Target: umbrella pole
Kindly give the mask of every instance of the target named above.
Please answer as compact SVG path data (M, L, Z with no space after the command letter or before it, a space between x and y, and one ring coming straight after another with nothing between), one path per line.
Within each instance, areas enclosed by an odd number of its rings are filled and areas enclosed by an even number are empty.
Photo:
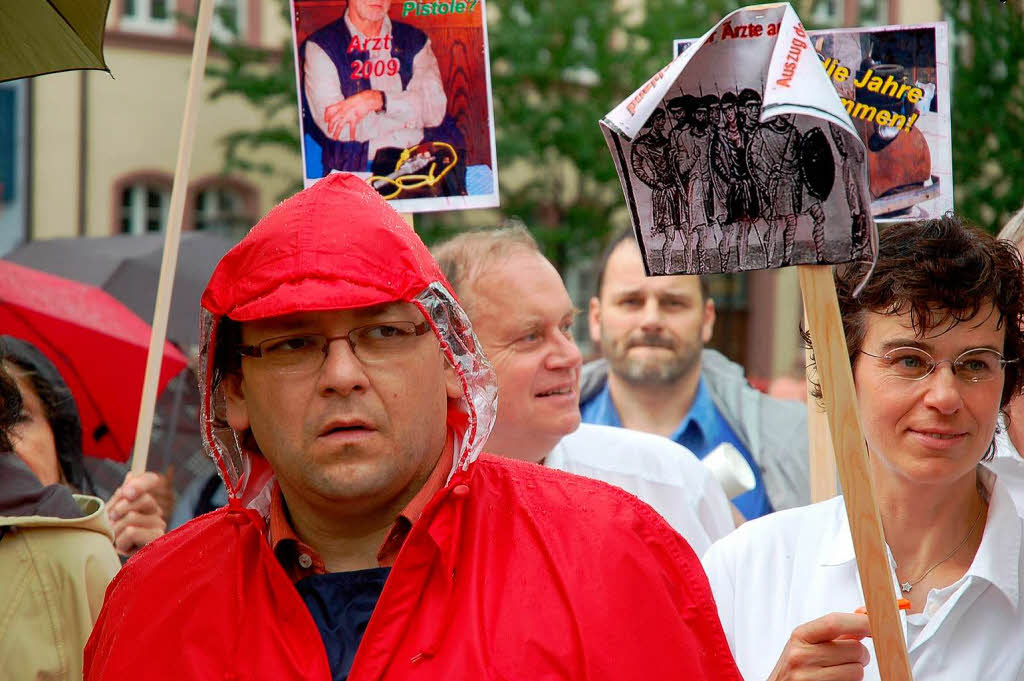
M161 272L158 286L143 390L135 436L131 472L138 475L146 470L161 362L166 336L171 296L179 248L181 227L188 184L188 178L197 121L198 108L205 69L214 5L214 0L200 0L193 46L192 62L185 102L184 114L166 229Z

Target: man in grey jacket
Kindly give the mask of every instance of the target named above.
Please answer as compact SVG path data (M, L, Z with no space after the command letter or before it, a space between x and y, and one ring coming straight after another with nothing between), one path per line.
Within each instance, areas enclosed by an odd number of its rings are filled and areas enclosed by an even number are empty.
M668 436L702 457L723 441L732 443L750 463L756 478L756 487L733 501L747 519L810 502L806 413L804 405L772 399L748 385L742 367L703 345L711 339L715 316L714 301L709 297L706 283L696 276L644 277L640 252L629 232L618 237L607 250L598 284L598 295L591 300L589 314L591 338L601 346L604 357L583 367L581 387L581 411L584 422L619 426Z

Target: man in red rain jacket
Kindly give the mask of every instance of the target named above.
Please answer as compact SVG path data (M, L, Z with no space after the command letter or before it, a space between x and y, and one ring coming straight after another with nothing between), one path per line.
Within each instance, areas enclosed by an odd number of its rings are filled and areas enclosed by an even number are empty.
M352 175L335 174L277 206L221 261L203 295L203 429L206 446L226 479L229 506L199 518L147 546L126 564L112 584L87 649L85 679L230 679L317 680L492 679L739 680L701 565L688 545L649 507L616 487L480 453L494 419L497 385L466 317L421 240L375 192Z

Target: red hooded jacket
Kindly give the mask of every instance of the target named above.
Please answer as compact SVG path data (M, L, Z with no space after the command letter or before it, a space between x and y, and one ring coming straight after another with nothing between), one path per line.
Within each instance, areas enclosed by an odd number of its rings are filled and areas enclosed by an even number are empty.
M417 304L463 381L465 399L449 408L448 425L458 446L449 482L431 499L403 544L361 642L348 678L352 681L423 679L603 679L740 681L702 567L688 544L642 501L614 487L529 464L478 454L493 423L496 382L469 324L425 247L397 214L357 178L336 173L275 208L221 261L204 296L204 433L208 450L220 466L229 492L230 506L192 521L140 551L114 579L85 654L85 679L249 680L255 679L328 681L330 674L321 636L308 610L267 542L265 513L272 472L258 453L243 449L238 439L225 432L215 410L218 378L214 365L217 322L224 316L244 321L301 311L360 307L399 299Z

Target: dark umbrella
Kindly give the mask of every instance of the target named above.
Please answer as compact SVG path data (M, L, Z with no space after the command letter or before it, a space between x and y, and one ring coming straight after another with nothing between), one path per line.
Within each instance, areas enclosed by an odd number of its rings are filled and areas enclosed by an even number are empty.
M107 70L102 51L104 30L110 0L6 0L0 3L0 82L48 73L80 69L92 69Z
M5 256L7 260L100 287L125 304L146 321L152 321L163 248L163 234L151 234L142 236L127 235L99 238L55 239L29 242ZM200 297L217 262L236 241L218 234L192 231L182 233L168 324L168 338L185 348L198 344L198 317Z
M0 330L3 334L29 341L52 361L71 390L79 409L83 432L83 451L92 456L125 461L130 454L135 434L151 328L128 308L101 289L0 260ZM171 345L165 343L158 389L162 389L168 381L186 366L186 358Z

